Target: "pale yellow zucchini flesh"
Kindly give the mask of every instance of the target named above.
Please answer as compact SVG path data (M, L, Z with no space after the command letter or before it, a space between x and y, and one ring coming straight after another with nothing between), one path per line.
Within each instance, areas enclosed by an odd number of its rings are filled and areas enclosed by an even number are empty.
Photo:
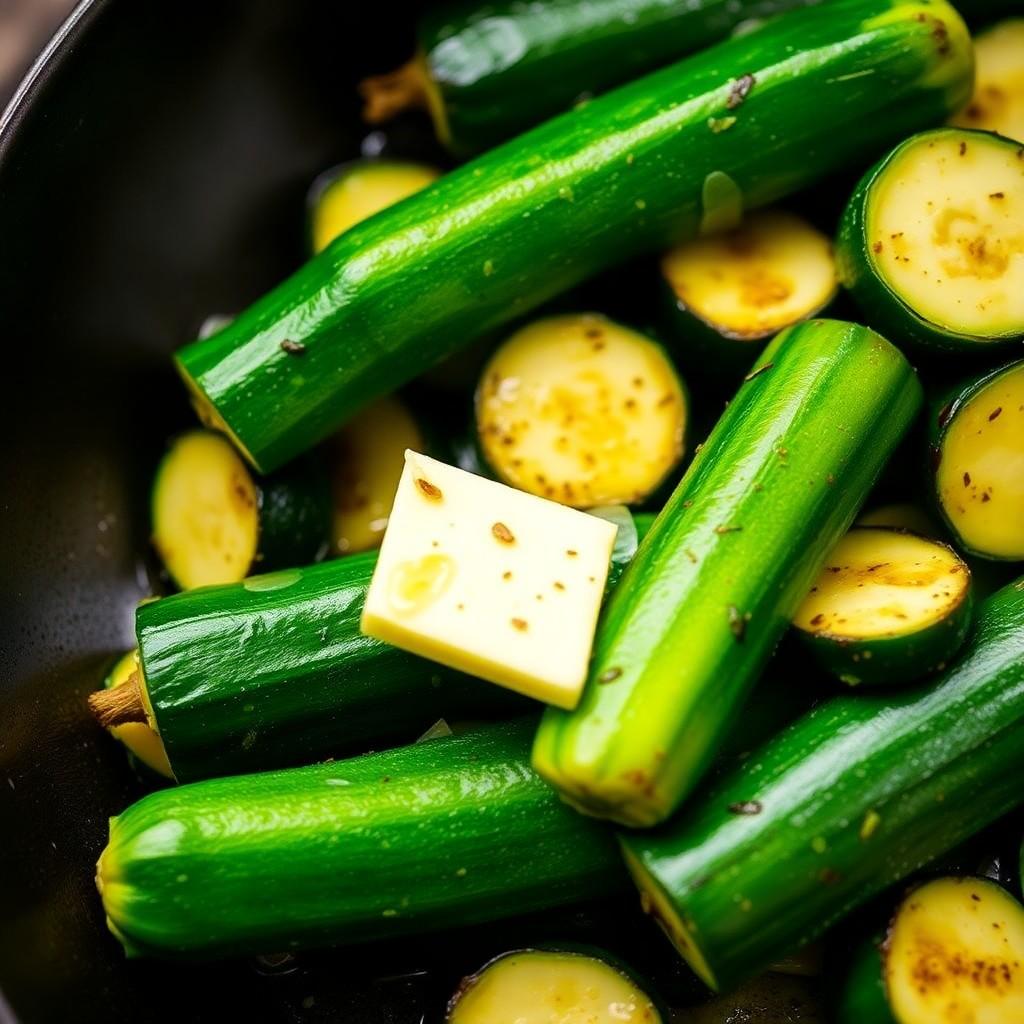
M883 280L921 318L948 330L982 338L996 338L1024 331L1024 162L1015 147L988 135L951 133L922 136L918 144L905 146L873 184L868 209L869 256Z
M682 458L687 414L686 397L679 378L663 349L649 338L596 314L554 316L525 326L499 348L485 368L476 395L477 440L487 463L503 483L578 508L638 503L652 493Z
M701 238L673 249L663 257L662 270L680 305L723 335L739 339L766 337L819 312L834 296L838 282L831 240L801 217L782 210L766 210L751 214L740 227L727 233Z
M152 727L146 723L130 722L108 728L110 733L144 764L153 771L169 779L174 777L161 739ZM105 688L112 688L126 684L135 673L142 673L137 650L128 652L120 658L111 670L104 683Z
M912 892L900 907L891 925L884 949L884 976L890 1006L899 1024L1008 1024L1024 1020L1024 907L993 882L971 878L943 878L931 882Z
M974 395L952 418L942 440L941 459L937 473L938 496L944 512L956 532L970 550L993 558L1013 560L1024 559L1024 363L1015 369L1000 375Z
M625 974L604 960L579 953L526 950L507 954L492 962L465 982L450 1004L446 1024L662 1024L662 1017L648 996Z
M951 123L963 127L993 131L1024 144L1024 18L1013 18L1002 22L979 34L974 41L976 72L974 95L966 108L954 117Z

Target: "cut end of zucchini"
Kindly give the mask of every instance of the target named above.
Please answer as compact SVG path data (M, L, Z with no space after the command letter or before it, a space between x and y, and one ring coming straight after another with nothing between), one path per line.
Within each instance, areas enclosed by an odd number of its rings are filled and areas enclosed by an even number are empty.
M1024 143L1024 18L1013 18L999 23L975 37L976 74L974 93L966 108L953 118L951 123L962 127L992 131L1011 139Z
M900 146L876 175L867 193L865 227L868 256L874 270L891 292L925 323L950 334L980 341L1011 339L1024 334L1024 158L1019 144L992 135L953 129L941 129L916 136Z
M984 557L1009 560L1024 560L1024 361L993 375L950 414L940 440L940 459L936 476L937 495L941 509L954 532L968 550Z
M178 585L184 589L213 584L236 582L248 575L257 554L259 539L259 495L251 474L228 440L220 434L206 431L193 431L176 440L158 468L152 495L153 543L167 570Z
M412 195L434 182L442 173L434 167L413 163L385 161L366 161L345 165L329 173L314 183L310 196L311 238L313 252L318 253L337 237L356 224Z
M394 398L385 398L367 407L353 418L335 437L330 446L333 504L331 548L335 554L348 554L376 548L381 544L404 464L404 454L407 449L423 450L423 438L415 421L404 405Z
M144 765L161 776L170 779L174 777L161 738L148 723L144 701L141 707L147 721L136 721L108 727L111 735L122 743ZM104 681L104 689L108 691L128 685L133 679L140 680L142 672L137 649L128 652L117 661Z
M603 959L575 952L523 950L505 954L490 962L475 975L465 980L449 1005L446 1024L607 1024L662 1024L663 1018L648 995L627 975Z
M477 437L485 458L501 480L517 488L579 509L611 504L635 504L646 498L678 463L682 455L687 414L686 397L678 376L661 347L646 337L595 314L583 314L545 318L522 329L502 344L485 369L476 396Z
M944 878L929 883L914 891L899 908L890 929L884 952L884 975L890 1005L900 1024L996 1024L1024 1020L1024 908L1000 887L986 880L970 878Z
M721 335L740 341L764 339L792 324L816 315L832 300L838 285L831 241L801 217L781 210L769 210L751 214L733 231L684 244L664 255L661 268L681 311L689 313Z

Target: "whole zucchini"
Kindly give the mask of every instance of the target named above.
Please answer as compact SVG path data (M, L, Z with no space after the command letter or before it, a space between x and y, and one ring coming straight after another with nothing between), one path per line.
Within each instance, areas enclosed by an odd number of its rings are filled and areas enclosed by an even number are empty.
M993 595L980 608L975 634L961 658L932 685L903 696L862 694L838 697L814 709L757 750L664 829L622 836L623 849L647 906L694 969L713 988L726 988L766 967L782 953L817 937L844 914L1001 816L1024 799L1019 782L1024 763L1024 577Z
M893 346L866 328L840 321L814 320L783 331L764 351L657 519L608 604L597 633L587 685L575 712L547 709L534 746L533 765L578 808L630 825L649 826L665 818L695 785L836 541L842 536L921 403L921 389L912 368Z
M352 942L492 920L606 894L624 876L612 836L572 811L527 767L533 719L343 761L284 771L214 780L152 793L111 821L109 843L99 859L96 877L110 928L129 956L206 957L285 951L311 946Z
M601 97L588 105L536 128L345 232L314 259L212 337L186 346L176 358L202 418L230 433L255 466L265 471L280 465L325 436L370 400L400 385L472 340L612 264L735 223L743 210L776 201L923 125L939 121L967 97L973 67L969 38L960 17L944 0L834 0L825 6L802 9Z

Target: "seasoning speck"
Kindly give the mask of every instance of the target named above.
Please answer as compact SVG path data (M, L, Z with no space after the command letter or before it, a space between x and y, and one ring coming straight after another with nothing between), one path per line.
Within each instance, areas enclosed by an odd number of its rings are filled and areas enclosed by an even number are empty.
M761 802L754 800L733 803L728 806L729 813L739 815L756 815L761 813L763 809Z
M424 478L420 477L415 480L417 487L424 496L433 501L441 501L443 497L441 489L434 485Z
M755 75L747 73L735 80L731 85L728 99L726 105L730 110L740 106L749 94L756 81Z
M622 669L618 667L611 667L598 676L598 683L603 684L611 683L617 679L622 675Z
M575 549L566 549L566 555L571 558L577 557L578 553Z
M730 630L737 641L741 642L744 638L747 623L750 618L749 613L745 615L741 614L735 605L728 605L728 622Z
M306 347L303 343L284 338L280 343L281 350L290 355L301 356L306 353Z
M728 130L737 122L737 118L733 116L718 118L712 117L708 118L707 124L712 133L718 134Z
M515 543L515 538L510 529L503 523L499 521L493 524L491 530L494 537L499 541L506 544L511 544Z
M995 420L1000 415L1002 411L1002 407L998 407L987 417L990 422Z
M524 632L528 629L528 624L526 620L518 617L514 617L510 620L512 625L517 631Z
M966 470L963 474L963 485L966 487L970 486L971 482L971 476Z
M759 367L747 374L744 378L745 381L749 381L773 368L774 364L773 362L768 362Z

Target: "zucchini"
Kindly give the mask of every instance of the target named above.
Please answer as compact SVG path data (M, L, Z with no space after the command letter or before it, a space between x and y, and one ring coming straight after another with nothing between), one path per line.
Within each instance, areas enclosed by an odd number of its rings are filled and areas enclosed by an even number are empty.
M631 974L608 957L567 950L524 949L502 954L489 962L475 974L463 980L448 1006L445 1024L623 1024L668 1024L669 1017L660 1010Z
M442 177L438 182L346 232L318 256L214 336L179 350L176 360L202 418L228 432L254 465L266 473L320 440L377 396L388 393L459 348L611 265L735 223L743 211L774 202L921 126L942 119L966 99L972 72L970 41L961 19L944 0L837 0L801 10L621 88L545 125ZM708 121L736 117L727 131L713 132ZM808 117L808 96L814 96L814 117Z
M874 327L892 339L944 351L967 353L1020 342L1024 335L1024 235L1020 230L1020 211L1024 204L1024 178L1021 174L1020 144L993 134L943 127L905 140L864 175L844 210L837 243L837 258L842 280Z
M333 512L332 516L331 549L333 554L353 553L380 547L404 463L404 452L408 449L423 450L425 443L419 425L405 405L393 397L385 397L363 409L327 443L327 458L331 480Z
M908 531L927 538L936 539L940 538L944 532L931 515L918 505L908 502L899 502L889 504L874 506L860 515L856 522L857 526L881 527Z
M393 205L433 183L442 174L438 169L422 164L406 162L362 160L336 167L317 178L310 190L308 198L310 245L312 253L319 253L340 234L383 209Z
M108 727L111 735L125 746L130 756L145 768L163 778L174 779L160 738L147 722L127 722ZM139 659L137 650L131 650L118 659L104 680L103 687L109 689L126 685L139 670Z
M837 544L793 620L799 637L825 669L852 687L860 684L905 685L943 668L965 641L970 627L972 604L971 572L966 564L946 545L902 530L880 527L855 527Z
M129 955L199 958L253 954L367 940L493 920L605 895L622 877L613 837L566 807L526 765L533 725L533 719L332 763L263 774L213 780L151 793L111 820L109 842L99 859L96 876L109 926Z
M986 559L1015 561L1024 560L1024 369L1024 359L960 383L947 396L934 404L929 421L936 502L958 545L970 553Z
M314 560L326 548L330 509L326 475L318 460L311 456L264 480L255 478L224 436L207 430L193 430L176 439L158 466L151 493L152 543L173 581L183 589L240 581L257 568L267 571L286 565Z
M816 938L843 915L1003 815L1021 801L1019 778L1024 759L1024 581L1022 577L981 604L974 634L964 654L933 685L900 695L848 694L819 705L753 753L662 830L624 834L620 841L645 903L691 966L713 989L726 988L770 965L780 954Z
M968 105L953 118L951 123L962 127L992 131L1011 139L1024 143L1024 17L1008 19L988 28L975 37L976 75L974 93Z
M667 252L661 260L661 280L667 314L667 332L676 339L679 353L699 366L731 372L748 369L760 345L786 327L819 314L834 300L838 285L831 240L803 218L784 210L771 209L755 212L732 231L688 242Z
M630 825L648 826L664 819L694 786L836 541L842 536L921 403L921 388L911 367L895 348L866 328L838 321L815 320L787 329L770 344L733 399L658 518L608 604L595 643L588 684L574 714L548 709L534 746L534 767L579 809Z
M586 3L569 0L542 0L528 4L507 0L482 5L449 2L422 16L417 33L417 53L411 61L394 72L365 79L359 86L365 100L364 119L373 124L384 122L406 108L423 107L430 113L439 140L459 155L478 153L567 109L582 98L606 90L724 39L736 26L815 2L807 0L603 0Z
M596 314L566 314L533 322L517 331L498 348L484 369L475 395L476 433L483 460L499 480L514 487L579 508L616 504L641 504L682 460L688 406L683 385L663 349L649 338Z

